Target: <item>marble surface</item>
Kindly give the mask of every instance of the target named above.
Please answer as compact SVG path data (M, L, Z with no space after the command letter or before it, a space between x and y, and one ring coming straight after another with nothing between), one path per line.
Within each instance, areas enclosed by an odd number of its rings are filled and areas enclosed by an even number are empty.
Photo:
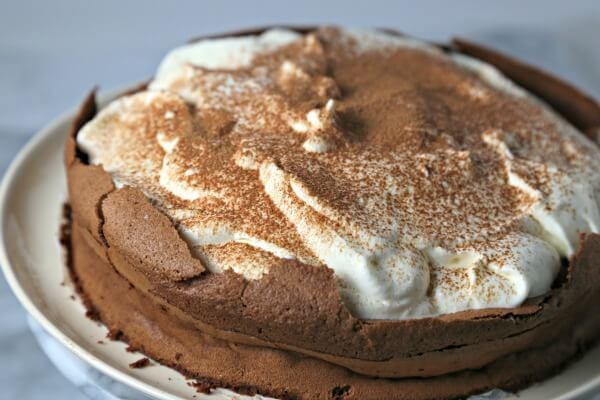
M72 0L40 1L4 1L0 1L0 175L18 150L34 132L65 109L76 104L87 90L97 83L103 88L112 88L149 77L165 50L194 36L242 27L281 23L335 23L356 26L388 26L431 40L445 40L454 34L479 40L540 65L570 80L600 99L600 4L594 0L569 3L557 1L508 1L500 2L460 1L451 3L428 0L416 3L371 0L360 3L339 1L328 2L308 0L292 3L273 1L238 2L223 0L211 4L189 1L153 3L141 0L90 2ZM0 399L86 399L83 394L51 364L39 347L29 329L24 312L10 291L4 279L0 278Z

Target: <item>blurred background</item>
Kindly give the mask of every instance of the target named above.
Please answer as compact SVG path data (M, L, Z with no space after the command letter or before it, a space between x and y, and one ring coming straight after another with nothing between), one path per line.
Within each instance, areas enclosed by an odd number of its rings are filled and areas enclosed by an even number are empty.
M151 77L165 51L195 36L270 24L336 24L363 27L390 27L421 38L443 42L454 36L467 37L493 46L551 71L575 84L600 99L600 0L560 1L539 0L494 2L486 1L349 1L302 0L290 1L192 1L106 0L99 2L68 0L39 1L25 0L0 0L0 174L2 174L21 146L38 130L61 112L75 105L94 84L107 90ZM0 276L0 399L85 399L75 386L60 374L42 353L29 330L25 314L10 291L4 279Z

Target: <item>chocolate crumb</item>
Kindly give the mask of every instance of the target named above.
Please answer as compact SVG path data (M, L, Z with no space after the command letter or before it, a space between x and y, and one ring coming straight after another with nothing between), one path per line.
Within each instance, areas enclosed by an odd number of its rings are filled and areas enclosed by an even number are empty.
M137 369L146 367L150 364L150 360L148 358L144 357L134 362L129 364L129 367L132 368Z
M123 332L120 330L111 330L107 333L107 337L108 339L117 341L121 339L123 335Z
M92 320L97 322L100 321L100 317L98 312L95 308L91 307L87 307L87 305L86 304L87 309L86 314L85 312L86 317Z

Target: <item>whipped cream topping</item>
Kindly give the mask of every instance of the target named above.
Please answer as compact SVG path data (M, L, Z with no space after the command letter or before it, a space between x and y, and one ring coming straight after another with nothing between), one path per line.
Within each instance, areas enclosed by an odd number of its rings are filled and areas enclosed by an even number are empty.
M462 55L448 55L425 43L380 32L326 28L304 35L278 28L256 36L205 40L175 49L163 60L148 90L113 101L79 132L77 142L93 164L101 164L118 185L137 186L176 223L182 235L210 270L216 273L230 269L250 279L259 279L286 258L334 270L343 300L356 317L376 319L418 318L472 309L519 306L525 299L547 293L561 266L561 258L571 257L578 249L581 234L600 230L600 149L546 106L500 74L494 67Z

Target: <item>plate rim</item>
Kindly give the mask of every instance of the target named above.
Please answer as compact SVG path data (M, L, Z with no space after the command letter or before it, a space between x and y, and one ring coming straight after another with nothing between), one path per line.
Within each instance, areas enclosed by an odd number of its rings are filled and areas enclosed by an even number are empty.
M78 357L101 372L122 383L153 397L170 400L178 400L182 398L126 373L104 361L83 346L77 343L53 323L35 303L23 287L16 274L8 253L4 219L8 212L11 187L15 186L15 180L23 166L44 140L50 136L58 134L57 130L64 124L69 124L76 116L79 106L75 106L63 112L46 124L27 140L26 144L19 150L10 163L3 176L0 183L0 267L11 290L27 313L50 335ZM600 375L585 382L573 389L554 398L554 400L569 400L588 394L600 387ZM126 93L133 88L137 87L140 83L136 83L100 92L97 97L100 109L107 103L121 94ZM536 385L543 385L545 381L541 381ZM518 391L517 396L522 392Z

